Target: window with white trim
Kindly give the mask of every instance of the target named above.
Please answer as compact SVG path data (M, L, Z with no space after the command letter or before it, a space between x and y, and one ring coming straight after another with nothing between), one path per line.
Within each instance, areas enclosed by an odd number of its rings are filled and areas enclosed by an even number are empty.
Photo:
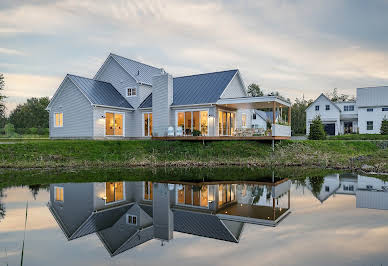
M367 121L367 130L373 130L373 121Z
M315 111L319 111L319 105L316 105L315 107Z
M256 120L256 113L253 113L252 119L255 120Z
M382 111L388 111L388 107L384 107L383 106Z
M54 187L55 193L55 201L62 202L64 202L64 188L62 187Z
M330 105L326 105L325 108L326 110L330 110Z
M137 225L137 216L133 215L127 215L127 220L126 218L127 224L129 224Z
M246 114L242 114L242 127L246 127Z
M367 112L373 112L374 109L372 108L367 108Z
M137 95L137 91L136 88L127 88L127 97L133 97Z
M345 105L344 107L344 111L354 111L354 105Z
M54 127L63 127L63 113L55 113L54 116Z

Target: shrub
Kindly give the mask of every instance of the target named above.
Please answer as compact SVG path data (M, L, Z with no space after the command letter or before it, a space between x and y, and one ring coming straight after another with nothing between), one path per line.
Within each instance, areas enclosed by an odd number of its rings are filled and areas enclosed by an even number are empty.
M319 116L317 116L312 122L312 123L310 126L310 132L308 138L312 140L321 140L326 139L326 134L324 130L324 127L321 120Z
M40 135L49 135L49 129L47 128L38 128L37 130L37 134Z
M384 117L384 119L382 121L380 132L383 135L388 135L388 121L387 117Z
M193 130L193 131L192 135L195 136L201 136L201 132L198 130Z
M9 123L7 123L4 128L5 134L6 136L10 137L15 135L15 128L13 124Z
M38 128L32 127L30 128L29 129L29 134L35 135L38 134Z

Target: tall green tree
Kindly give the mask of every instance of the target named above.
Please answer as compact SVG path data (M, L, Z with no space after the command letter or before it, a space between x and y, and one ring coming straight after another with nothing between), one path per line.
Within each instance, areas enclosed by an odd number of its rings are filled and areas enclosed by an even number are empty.
M380 132L383 135L388 135L388 121L387 117L384 117L384 119L382 121Z
M336 88L334 88L333 91L325 95L333 102L338 102L351 101L355 101L355 97L352 95L343 94L339 94L338 89Z
M10 114L9 118L9 122L13 124L16 129L25 128L49 128L49 114L45 109L49 103L49 97L43 97L41 98L31 98L27 99L27 102L23 104L19 104Z
M0 222L5 216L5 207L1 200L3 198L6 196L1 187L0 190Z
M264 96L264 94L259 85L254 83L253 83L248 86L248 94L251 96L255 97Z
M3 92L5 89L5 79L3 74L1 72L0 74L0 127L3 128L6 122L5 115L5 109L6 109L5 105L5 101L6 97L3 93Z
M323 124L319 116L317 116L312 122L312 123L310 126L310 130L308 138L312 140L321 140L326 139L326 133L325 133Z
M293 135L305 135L306 133L306 109L310 106L313 101L312 100L308 100L308 101L303 98L302 99L296 98L294 103L292 104L291 113L291 126Z

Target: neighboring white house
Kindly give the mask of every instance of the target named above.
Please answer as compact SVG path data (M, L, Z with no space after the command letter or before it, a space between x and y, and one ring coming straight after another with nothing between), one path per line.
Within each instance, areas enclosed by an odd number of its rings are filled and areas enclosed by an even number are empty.
M48 105L50 134L50 138L102 138L188 136L199 134L203 136L234 136L238 129L252 128L252 114L255 109L271 109L281 113L283 108L290 108L290 103L275 96L249 97L239 70L230 70L180 77L173 77L162 69L151 66L126 58L114 54L110 54L93 79L68 74L61 84ZM276 124L276 120L272 126L272 137L290 137L291 133L290 126Z
M324 123L326 133L329 135L334 135L354 133L367 134L380 134L381 123L384 117L388 118L388 86L384 87L357 88L357 101L339 102L333 102L322 93L306 110L306 134L309 134L310 130L310 125L313 119L320 115L323 125Z

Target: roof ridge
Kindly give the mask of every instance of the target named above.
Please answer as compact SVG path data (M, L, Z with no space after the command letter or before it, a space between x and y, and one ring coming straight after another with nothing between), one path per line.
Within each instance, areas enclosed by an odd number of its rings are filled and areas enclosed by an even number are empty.
M110 55L120 57L124 59L138 63L146 66L150 67L160 70L163 68L159 68L145 63L135 60L119 55L118 54L110 53Z
M110 83L105 81L98 80L93 78L89 78L81 76L68 73L67 76L71 76L85 79L89 80L96 81L112 85L114 88L113 84Z
M226 70L211 72L203 73L190 75L175 77L174 78L174 79L178 78L182 78L189 77L198 76L212 74L227 72L234 71L238 71L238 69L228 69L230 70Z
M382 86L378 86L364 87L360 87L356 89L359 89L374 88L388 87L388 85L383 85Z

